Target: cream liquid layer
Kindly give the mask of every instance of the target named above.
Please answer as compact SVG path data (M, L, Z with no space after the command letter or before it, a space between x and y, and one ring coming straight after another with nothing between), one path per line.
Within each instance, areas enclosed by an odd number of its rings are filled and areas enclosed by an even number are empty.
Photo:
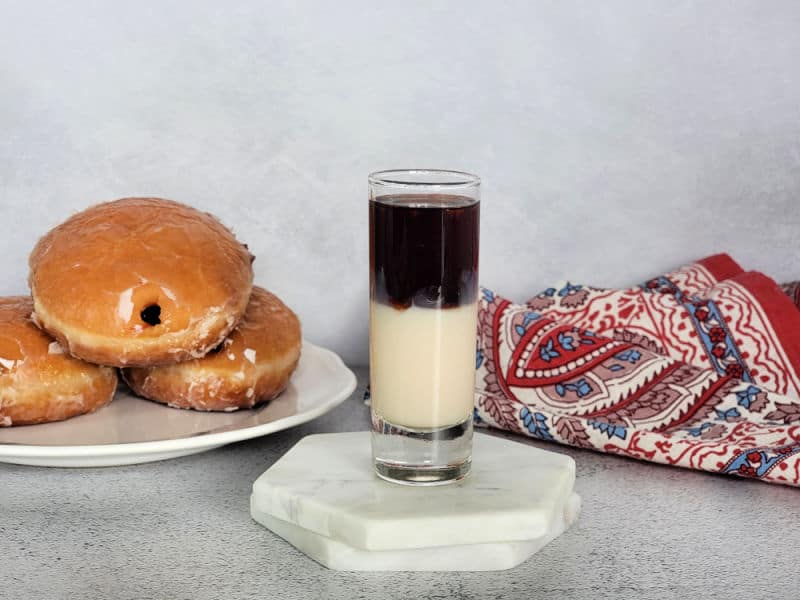
M475 357L477 322L477 303L446 309L432 309L413 306L402 311L380 303L370 302L370 355L371 399L373 410L382 418L392 424L417 429L441 428L462 422L472 414L475 377Z

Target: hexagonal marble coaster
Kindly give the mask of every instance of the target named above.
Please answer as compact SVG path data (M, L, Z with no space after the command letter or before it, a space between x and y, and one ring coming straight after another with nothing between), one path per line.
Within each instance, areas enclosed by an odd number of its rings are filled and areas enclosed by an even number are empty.
M330 569L346 571L488 571L509 569L522 563L566 530L578 517L581 505L580 496L572 493L561 514L542 537L527 541L474 544L393 550L374 551L359 549L312 532L254 509L250 510L253 518L314 560Z
M311 435L300 441L254 483L250 506L253 518L326 567L343 570L491 570L511 568L529 558L573 523L580 510L580 500L573 492L575 466L572 458L483 434L475 434L472 474L461 482L439 487L412 487L388 483L375 476L371 461L369 432Z

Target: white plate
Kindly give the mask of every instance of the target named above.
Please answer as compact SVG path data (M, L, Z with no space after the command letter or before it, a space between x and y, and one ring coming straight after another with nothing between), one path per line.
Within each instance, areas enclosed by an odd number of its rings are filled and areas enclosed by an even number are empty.
M0 462L41 466L82 467L110 466L143 463L188 455L213 449L230 443L262 436L307 422L323 414L347 399L356 388L356 377L333 352L304 341L300 362L285 392L274 400L259 408L226 413L210 413L175 409L135 397L122 385L113 402L95 413L56 423L0 429Z

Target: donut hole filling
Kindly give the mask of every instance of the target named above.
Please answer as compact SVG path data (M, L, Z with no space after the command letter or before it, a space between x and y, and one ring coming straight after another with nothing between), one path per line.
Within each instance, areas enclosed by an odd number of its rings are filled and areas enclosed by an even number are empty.
M161 307L157 304L150 304L140 311L140 317L143 322L151 326L155 326L161 324Z

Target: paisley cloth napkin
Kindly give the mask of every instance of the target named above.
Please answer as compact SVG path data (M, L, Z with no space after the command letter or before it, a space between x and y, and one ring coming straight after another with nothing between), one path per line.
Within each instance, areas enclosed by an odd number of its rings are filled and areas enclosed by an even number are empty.
M542 439L649 461L791 485L800 485L800 282L780 286L762 273L743 270L731 257L721 253L626 290L611 290L563 283L517 305L484 288L480 298L475 409L475 422Z

